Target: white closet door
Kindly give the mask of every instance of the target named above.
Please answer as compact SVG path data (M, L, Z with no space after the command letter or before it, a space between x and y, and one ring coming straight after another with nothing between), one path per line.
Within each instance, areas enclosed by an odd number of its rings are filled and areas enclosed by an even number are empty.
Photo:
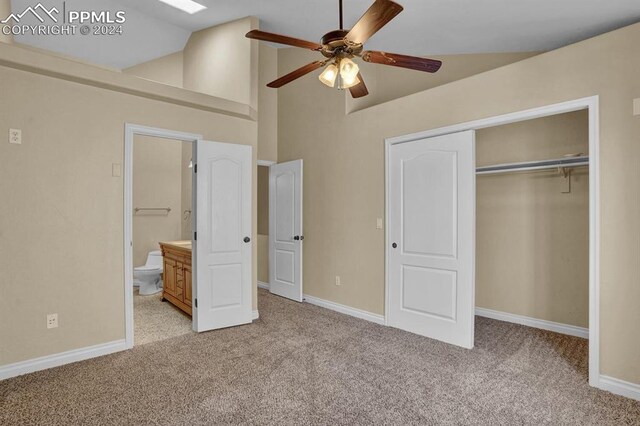
M196 145L196 191L197 195L195 220L196 237L194 250L196 254L195 265L195 283L193 307L194 330L199 332L249 323L252 321L252 245L251 241L252 231L251 209L252 195L252 153L251 146L202 141Z
M270 207L269 242L269 256L270 292L277 295L301 302L303 297L302 270L303 242L304 238L302 226L303 192L303 160L297 160L270 166L269 203Z
M475 132L464 132L393 145L389 148L389 239L388 243L389 287L388 321L391 326L471 349L474 341L475 207Z

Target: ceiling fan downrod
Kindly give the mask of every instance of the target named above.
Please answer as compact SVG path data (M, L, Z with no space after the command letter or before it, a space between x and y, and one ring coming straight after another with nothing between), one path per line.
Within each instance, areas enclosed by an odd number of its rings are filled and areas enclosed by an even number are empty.
M343 27L343 0L339 0L339 29L341 30L345 29Z

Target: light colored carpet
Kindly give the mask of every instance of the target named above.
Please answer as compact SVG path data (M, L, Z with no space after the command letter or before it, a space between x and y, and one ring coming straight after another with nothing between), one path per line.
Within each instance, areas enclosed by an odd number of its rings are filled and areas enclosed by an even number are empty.
M161 292L154 295L140 296L136 288L134 291L134 345L140 345L168 339L186 334L193 333L191 317L187 315L170 303L161 301L162 296Z
M132 350L0 382L0 424L80 424L93 425L120 424L191 425L218 424L470 424L507 425L574 424L623 425L640 424L640 403L591 388L587 384L587 344L585 340L477 317L476 349L466 350L305 304L299 304L259 291L260 319L249 325L200 334L190 334L139 346Z

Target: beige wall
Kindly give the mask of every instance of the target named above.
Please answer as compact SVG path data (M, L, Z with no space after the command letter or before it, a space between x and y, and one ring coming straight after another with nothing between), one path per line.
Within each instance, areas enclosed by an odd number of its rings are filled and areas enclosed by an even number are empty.
M123 73L135 75L142 78L177 87L183 87L183 52L180 51L122 70Z
M11 12L11 0L0 0L0 21L8 17ZM0 23L0 42L13 43L14 39L12 35L7 35L3 34L1 30L4 25Z
M257 211L258 221L257 230L258 234L267 235L269 234L269 167L263 166L258 166L257 169L258 173L257 178L257 193L258 202Z
M9 128L22 129L23 145L0 144L0 183L0 264L1 276L0 324L11 325L0 327L0 365L112 341L124 339L123 200L124 196L123 177L112 177L112 165L124 162L124 124L131 123L202 134L206 139L251 145L255 153L257 145L257 126L255 122L90 86L6 67L0 67L0 94L11 102L0 103L0 133L6 135ZM59 313L59 328L47 330L45 325L47 313ZM257 279L256 257L254 253L254 284ZM256 216L254 205L253 217L255 227ZM254 204L256 196L254 180Z
M354 99L349 96L346 97L347 113L359 110L425 90L522 60L538 54L533 52L523 53L499 53L435 56L431 58L443 60L443 65L437 73L424 73L397 67L385 66L358 61L360 67L370 94L361 98Z
M124 73L135 75L150 80L178 87L182 87L222 97L226 93L218 90L218 86L225 89L240 86L245 89L250 88L252 84L257 84L258 108L258 151L257 156L258 160L277 161L277 113L278 109L277 90L266 87L266 84L278 78L278 49L263 43L257 45L258 76L257 83L252 80L257 77L250 73L233 71L220 74L218 68L222 63L226 63L230 59L220 60L220 56L204 52L215 51L231 37L234 41L231 46L241 46L237 54L247 53L245 42L238 43L238 39L243 39L248 25L256 25L253 21L240 20L230 24L203 30L195 34L186 48L190 59L185 62L183 51L152 60L123 70ZM245 67L244 62L240 61L226 66L231 70L234 66ZM255 54L255 45L250 43L249 55ZM239 81L250 77L250 82ZM216 75L217 79L212 79L211 75ZM204 53L203 58L196 55ZM256 67L252 65L254 72Z
M571 178L571 193L565 194L567 182L557 171L477 175L476 289L476 306L551 321L588 328L589 266L589 205L588 168L575 168ZM560 158L567 154L588 152L588 116L585 110L572 113L480 130L476 133L476 158L478 166L505 163Z
M193 211L192 200L192 189L193 169L188 167L192 159L193 148L192 143L183 143L182 148L181 188L181 209L180 213L181 217L181 240L192 240L192 219Z
M258 243L258 257L257 261L258 267L258 282L269 283L269 236L259 234L257 239Z
M173 241L181 239L181 178L182 142L174 140L135 135L133 147L134 152L133 163L133 207L168 207L172 209L169 213L156 211L146 211L134 212L133 219L133 262L134 266L144 265L149 251L160 249L158 243L162 241Z
M259 46L259 71L258 108L259 119L258 126L258 160L277 161L278 95L278 90L266 87L268 83L278 78L278 50L262 42Z
M586 41L448 84L346 115L344 93L328 89L310 76L278 90L278 160L283 161L303 158L305 162L305 293L379 314L384 312L384 232L376 229L376 218L384 218L384 138L391 137L594 95L600 95L601 227L600 266L600 350L601 373L640 384L640 339L636 326L640 321L640 264L637 260L640 253L640 198L634 195L640 192L640 169L637 165L640 157L640 118L632 116L632 99L640 96L640 58L637 48L640 37L640 23ZM318 58L313 52L285 49L279 53L279 70L291 69ZM341 287L334 286L335 274L343 277ZM332 128L330 138L325 132Z
M247 39L244 35L249 31L257 28L258 22L256 18L244 18L239 20L223 24L195 32L190 37L184 49L183 57L184 65L184 88L194 91L242 103L257 108L258 88L258 46L257 42Z

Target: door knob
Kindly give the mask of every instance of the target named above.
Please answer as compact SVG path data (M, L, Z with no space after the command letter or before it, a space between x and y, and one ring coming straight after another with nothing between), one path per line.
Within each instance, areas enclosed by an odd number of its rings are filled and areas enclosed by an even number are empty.
M297 235L292 238L297 241L302 240L304 240L304 236L299 236Z
M392 243L392 246L394 249L397 248L397 244L395 243L396 242Z
M246 243L248 243L252 240L248 237L246 237L242 240Z

